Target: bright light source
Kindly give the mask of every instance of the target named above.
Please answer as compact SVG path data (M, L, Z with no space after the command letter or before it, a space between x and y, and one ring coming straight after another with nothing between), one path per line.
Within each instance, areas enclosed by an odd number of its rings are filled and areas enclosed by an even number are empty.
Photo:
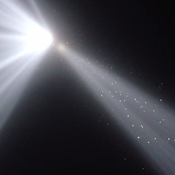
M10 116L26 86L32 74L37 68L45 53L49 46L51 46L52 40L52 36L47 29L47 25L42 16L34 1L32 0L27 4L21 1L0 0L0 49L0 131ZM31 18L29 9L24 6L27 5L31 5L31 12L35 14L32 18ZM33 18L36 14L39 23ZM44 28L41 26L45 26Z
M37 26L31 26L31 27L25 37L25 42L27 46L27 49L32 52L45 50L46 48L50 46L53 40L52 35L47 31L39 26L35 25Z

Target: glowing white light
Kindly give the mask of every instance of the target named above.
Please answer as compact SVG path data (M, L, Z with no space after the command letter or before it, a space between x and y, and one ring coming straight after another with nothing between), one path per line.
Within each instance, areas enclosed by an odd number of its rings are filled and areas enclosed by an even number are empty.
M28 32L24 38L25 38L26 46L27 44L27 49L30 51L40 51L45 49L50 46L53 40L52 35L47 31L39 26L35 25L37 26L31 26L31 27Z
M23 5L23 1L18 1L0 0L0 42L0 100L0 131L10 116L26 86L28 81L31 77L33 72L37 67L41 60L45 52L52 42L52 35L47 31L34 21L33 14L30 18L30 10L26 10L25 3ZM47 26L38 9L34 1L31 0L28 5L32 4L32 14L34 11L41 23L42 20L42 26Z

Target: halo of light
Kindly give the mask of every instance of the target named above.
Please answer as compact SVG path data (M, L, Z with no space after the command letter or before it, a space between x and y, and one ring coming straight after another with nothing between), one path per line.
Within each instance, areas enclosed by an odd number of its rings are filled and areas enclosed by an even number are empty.
M66 48L65 47L63 44L58 44L57 49L58 51L63 52L64 52Z

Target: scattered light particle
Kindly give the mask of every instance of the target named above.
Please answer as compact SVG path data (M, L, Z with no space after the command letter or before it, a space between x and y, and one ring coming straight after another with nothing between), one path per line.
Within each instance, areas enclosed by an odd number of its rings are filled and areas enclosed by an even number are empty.
M139 139L140 139L140 136L136 137Z

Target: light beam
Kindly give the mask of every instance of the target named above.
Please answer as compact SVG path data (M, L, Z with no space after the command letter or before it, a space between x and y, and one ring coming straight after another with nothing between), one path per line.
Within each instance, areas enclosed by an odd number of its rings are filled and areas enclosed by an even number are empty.
M20 1L0 0L0 48L0 111L0 130L3 127L5 122L9 117L17 103L29 80L32 74L36 69L42 58L44 54L51 45L53 39L51 34L48 29L49 28L45 26L45 22L41 25L38 23L30 16L28 8ZM42 21L44 20L41 15L34 1L30 1L32 6L39 16Z
M147 159L159 173L167 175L171 174L175 174L175 129L175 119L174 117L175 111L168 106L169 105L164 104L162 99L156 99L144 92L137 88L136 86L121 78L111 71L111 66L101 64L88 58L87 60L85 56L70 49L66 48L66 52L62 53L65 59L77 73L77 74L84 83L87 89L93 97L95 101L100 103L108 112L111 120L115 121L130 137L132 142L134 143L138 150L142 152L143 157Z

